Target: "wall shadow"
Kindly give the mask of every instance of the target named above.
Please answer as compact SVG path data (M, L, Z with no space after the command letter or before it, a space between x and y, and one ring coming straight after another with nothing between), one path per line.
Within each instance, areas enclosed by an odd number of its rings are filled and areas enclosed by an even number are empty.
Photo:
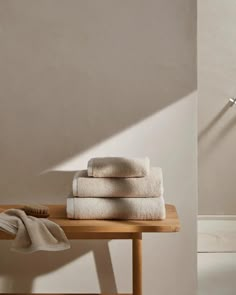
M212 152L212 150L216 148L221 141L222 143L224 139L233 128L236 124L236 118L234 117L227 122L213 138L209 143L204 149L204 156L210 155L208 154ZM231 107L234 108L234 104L230 102L228 102L222 109L210 122L199 134L198 138L198 142L201 143L204 139L213 129L216 125L224 116Z
M36 278L61 268L73 261L78 259L87 253L92 252L98 277L99 284L101 293L110 293L108 292L117 293L117 288L108 245L109 241L107 240L91 241L71 242L72 248L66 251L52 252L39 252L29 255L19 254L11 251L8 255L1 257L1 269L0 274L4 279L4 284L3 288L7 288L8 292L27 293L33 292L33 286L35 278ZM9 242L1 244L1 251L8 252ZM78 273L74 273L74 278L78 277L80 278L84 276L83 272ZM78 291L80 287L78 283Z
M225 114L229 109L231 106L232 108L232 103L230 102L228 102L220 111L219 113L215 115L215 116L208 124L199 134L198 137L198 141L201 142L204 138L204 137L208 135L208 134L217 123Z
M211 149L217 146L219 142L223 141L224 139L228 134L236 125L236 119L235 117L233 118L223 127L211 143L209 147L209 149Z

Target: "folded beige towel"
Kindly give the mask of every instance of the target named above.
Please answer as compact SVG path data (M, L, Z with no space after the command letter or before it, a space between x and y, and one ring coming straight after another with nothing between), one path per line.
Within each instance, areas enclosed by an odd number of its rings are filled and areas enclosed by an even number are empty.
M10 209L0 213L0 229L8 233L15 235L15 238L12 244L11 250L24 253L32 253L39 250L48 251L57 251L69 249L70 245L68 240L65 234L59 225L47 219L33 217L31 216L27 216L23 210L17 209Z
M150 161L148 157L142 158L135 158L115 157L104 157L99 158L93 158L89 160L88 165L88 176L95 177L143 177L149 175L150 165Z
M72 186L73 192L73 196L86 197L160 197L163 193L163 183L162 168L156 167L151 169L149 175L141 178L95 178L87 176L87 170L82 170L77 172L74 177Z
M139 220L150 220L165 219L166 213L164 199L161 195L160 197L156 198L81 198L71 197L67 199L67 217L71 219L117 219L124 220L128 219Z

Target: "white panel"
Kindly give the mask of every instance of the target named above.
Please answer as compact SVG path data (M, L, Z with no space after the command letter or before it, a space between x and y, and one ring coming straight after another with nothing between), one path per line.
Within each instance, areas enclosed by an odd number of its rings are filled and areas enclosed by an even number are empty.
M198 223L198 252L236 252L236 216L231 216L227 218L227 216L209 216L211 217L200 216Z

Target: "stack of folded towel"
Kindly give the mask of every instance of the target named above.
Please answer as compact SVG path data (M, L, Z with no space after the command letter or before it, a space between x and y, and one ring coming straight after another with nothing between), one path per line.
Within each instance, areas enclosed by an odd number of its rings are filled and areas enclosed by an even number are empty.
M147 220L164 219L166 214L165 209L165 205L163 195L163 179L161 167L150 167L150 162L148 158L133 158L107 157L105 158L93 158L89 160L87 170L81 170L76 173L73 180L73 197L67 198L67 217L73 219L120 219Z

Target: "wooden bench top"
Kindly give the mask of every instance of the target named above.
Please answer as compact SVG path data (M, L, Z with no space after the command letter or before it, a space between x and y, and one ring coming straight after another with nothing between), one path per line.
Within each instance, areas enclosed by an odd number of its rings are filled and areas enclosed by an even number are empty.
M180 229L180 224L177 212L175 206L167 204L166 207L167 216L165 220L71 220L66 218L66 209L65 205L48 205L50 212L50 217L49 219L57 223L64 231L69 239L76 239L84 235L86 238L86 234L93 234L93 237L99 236L101 234L118 234L122 239L122 234L130 234L146 232L178 232ZM11 239L15 237L7 234L0 230L0 239ZM18 205L0 205L1 208L5 210L11 208L18 208L23 207Z

